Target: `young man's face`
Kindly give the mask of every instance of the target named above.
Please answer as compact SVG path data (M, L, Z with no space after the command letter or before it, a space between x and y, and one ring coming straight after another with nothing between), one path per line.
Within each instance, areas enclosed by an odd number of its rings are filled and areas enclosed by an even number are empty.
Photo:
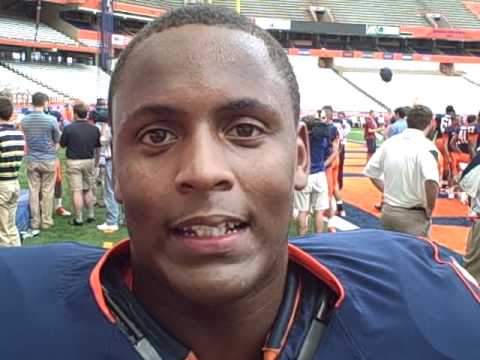
M130 56L113 102L114 164L116 175L116 196L124 203L132 242L132 261L137 275L149 276L184 298L206 304L216 304L245 296L278 275L278 269L284 269L286 258L286 241L294 187L301 188L305 185L308 162L306 132L303 126L297 134L289 91L284 79L275 69L261 40L242 32L216 27L189 25L156 34L140 44Z

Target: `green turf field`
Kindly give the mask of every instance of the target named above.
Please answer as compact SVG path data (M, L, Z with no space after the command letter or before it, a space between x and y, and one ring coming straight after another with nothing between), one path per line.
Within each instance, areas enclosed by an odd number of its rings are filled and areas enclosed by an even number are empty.
M352 141L364 143L364 130L360 128L352 128L352 129L348 136L348 139Z
M40 235L32 238L25 239L24 245L30 245L51 243L67 241L74 241L97 246L102 246L104 242L114 242L127 237L126 227L122 227L119 231L113 234L105 234L96 229L96 225L103 223L105 219L105 209L96 208L95 212L96 220L96 224L85 224L79 227L70 225L71 217L60 217L54 214L55 226L48 230L41 231ZM68 210L73 213L73 208L71 204L71 194L64 174L63 188L64 194L63 199L64 207ZM26 178L26 172L22 167L20 179L21 187L28 189ZM65 158L64 151L60 151L60 157L63 163ZM64 165L62 170L66 171Z

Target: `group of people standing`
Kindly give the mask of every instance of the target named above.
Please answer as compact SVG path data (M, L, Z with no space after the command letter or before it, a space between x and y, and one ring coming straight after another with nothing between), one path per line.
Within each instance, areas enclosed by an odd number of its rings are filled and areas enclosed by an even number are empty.
M105 223L97 226L98 230L109 232L117 231L119 222L119 205L114 198L110 147L111 143L111 132L108 122L108 113L106 102L102 99L98 101L95 109L90 112L87 105L81 102L76 102L73 107L73 122L64 123L60 115L48 111L48 95L39 92L32 95L32 110L22 118L20 122L14 123L14 105L9 97L0 96L0 244L13 246L22 244L15 222L17 205L20 194L18 175L24 157L29 193L29 202L31 219L29 236L34 236L54 226L53 214L54 210L61 216L72 215L62 207L62 166L58 156L59 147L66 148L65 172L72 196L74 215L70 225L77 226L96 222L94 208L97 202L97 182L101 173L106 175L102 178L104 190L102 199L107 211L107 218Z
M429 108L421 105L417 105L412 108L401 108L396 110L394 120L385 130L386 140L382 145L370 158L364 170L364 174L369 177L377 189L382 193L381 215L381 225L386 229L429 238L433 212L437 199L442 192L450 199L455 199L456 195L470 207L468 217L472 222L467 243L467 252L465 258L465 266L476 279L480 281L480 177L478 172L480 161L480 144L479 140L480 124L478 117L472 114L464 119L456 114L453 106L447 106L445 114L434 116Z

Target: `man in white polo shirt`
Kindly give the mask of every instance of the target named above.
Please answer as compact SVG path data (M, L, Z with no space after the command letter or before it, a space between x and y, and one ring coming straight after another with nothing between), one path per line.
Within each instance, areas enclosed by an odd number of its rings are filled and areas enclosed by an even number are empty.
M428 237L430 232L431 218L434 209L439 187L438 150L435 146L427 137L432 131L432 122L433 114L429 108L421 105L413 107L407 118L408 128L400 134L387 140L372 157L365 168L364 173L383 194L384 199L381 222L384 229Z

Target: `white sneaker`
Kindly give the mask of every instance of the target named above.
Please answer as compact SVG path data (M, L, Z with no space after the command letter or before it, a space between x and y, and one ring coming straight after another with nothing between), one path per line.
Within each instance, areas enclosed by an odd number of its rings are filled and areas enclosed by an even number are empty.
M108 225L107 223L103 223L103 224L97 226L97 229L106 233L112 233L118 231L119 229L118 225Z

